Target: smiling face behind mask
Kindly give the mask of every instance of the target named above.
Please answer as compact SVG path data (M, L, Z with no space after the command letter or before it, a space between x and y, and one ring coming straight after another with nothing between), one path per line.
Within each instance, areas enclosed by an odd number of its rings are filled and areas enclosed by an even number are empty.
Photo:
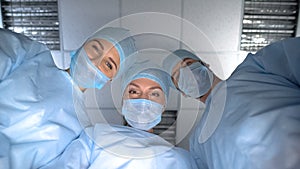
M132 81L129 83L124 92L123 99L122 113L125 117L128 124L135 128L148 131L158 124L161 120L161 116L165 106L166 102L165 94L162 89L160 85L152 80L145 78L141 78Z
M119 69L120 63L120 58L119 54L117 50L113 45L113 44L103 39L96 38L90 40L84 44L84 46L73 53L71 53L71 60L70 73L72 77L81 89L83 92L87 88L96 88L100 89L110 80L116 75Z
M120 63L120 57L117 50L113 45L113 44L105 40L101 39L93 39L89 41L84 45L84 48L89 58L94 65L109 78L112 79L117 73L119 69Z

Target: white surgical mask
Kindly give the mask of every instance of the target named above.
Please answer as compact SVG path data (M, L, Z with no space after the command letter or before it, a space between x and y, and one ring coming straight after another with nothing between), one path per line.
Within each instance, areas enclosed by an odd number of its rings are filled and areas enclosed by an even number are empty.
M110 79L102 72L91 62L84 49L80 48L77 52L71 52L71 63L70 68L71 76L78 86L84 88L96 88L101 89Z
M123 101L122 112L126 120L132 127L137 128L143 130L149 130L157 125L161 120L161 116L164 109L164 106L158 103L145 99L128 99Z
M213 77L213 73L203 65L199 62L195 62L190 65L191 66L185 66L187 67L180 68L180 72L178 82L178 86L181 91L188 96L192 97L193 98L198 98L202 96L208 92L212 85Z

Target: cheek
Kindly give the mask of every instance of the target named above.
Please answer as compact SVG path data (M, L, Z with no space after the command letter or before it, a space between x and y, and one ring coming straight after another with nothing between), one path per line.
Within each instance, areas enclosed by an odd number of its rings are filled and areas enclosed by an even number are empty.
M174 79L176 78L172 78L172 81L176 88L178 88L178 84L177 80Z
M92 60L96 58L97 58L97 54L94 52L95 51L91 49L93 48L89 45L88 45L84 47L84 49L89 59Z
M164 97L165 96L151 99L153 101L162 105L165 105L165 98Z
M174 83L174 81L177 82L180 75L180 74L179 70L177 70L172 74L172 79Z
M129 95L126 93L124 93L123 98L122 96L123 100L129 99Z
M90 57L90 59L93 64L93 66L94 64L96 68L97 66L98 70L101 64L101 60L97 58L91 59Z
M101 60L99 66L100 67L98 67L101 72L105 74L108 78L112 79L112 78L114 74L114 70L109 69L106 64L106 60L102 59Z
M165 106L166 102L164 96L162 99L161 97L160 104L161 104Z

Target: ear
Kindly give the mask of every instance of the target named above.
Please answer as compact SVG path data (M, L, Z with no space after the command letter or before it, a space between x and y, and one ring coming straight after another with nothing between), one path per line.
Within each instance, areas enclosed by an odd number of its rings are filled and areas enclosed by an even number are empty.
M165 103L163 107L163 109L162 113L166 110L167 106L167 103Z

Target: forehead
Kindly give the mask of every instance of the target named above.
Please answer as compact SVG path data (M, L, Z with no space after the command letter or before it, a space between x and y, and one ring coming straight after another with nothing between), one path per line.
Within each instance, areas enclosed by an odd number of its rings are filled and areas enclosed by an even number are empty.
M100 42L103 46L105 49L113 48L114 46L112 43L104 39L98 38L93 38L89 40L83 45L86 46L91 45L93 43Z
M181 67L186 66L188 62L197 62L197 60L190 58L186 58L184 59L181 61L180 61L174 66L172 70L172 74L179 70Z
M140 79L136 79L130 82L128 86L132 85L137 87L146 89L153 88L157 88L161 89L161 86L156 82L147 78L138 78Z

